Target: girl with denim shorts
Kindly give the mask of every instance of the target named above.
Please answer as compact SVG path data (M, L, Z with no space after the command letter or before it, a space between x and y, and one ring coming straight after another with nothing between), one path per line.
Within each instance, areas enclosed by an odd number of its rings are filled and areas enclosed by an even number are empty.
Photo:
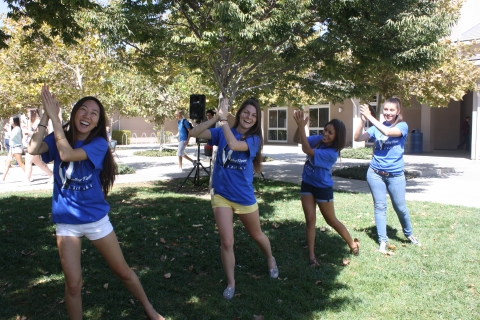
M56 236L58 249L65 280L65 303L70 319L82 319L82 298L81 237L86 236L97 249L115 274L139 302L150 319L165 319L154 310L148 299L138 278L125 261L116 236L108 217L110 206L105 199L112 187L115 179L116 165L109 148L106 126L107 120L105 109L98 99L91 97L84 97L74 105L69 122L63 127L59 115L59 103L50 92L48 86L43 86L41 94L45 111L29 144L28 152L34 155L41 155L44 162L54 161L54 183L52 203L52 219L56 226ZM54 132L44 138L49 118L52 121Z
M253 172L260 172L262 143L261 110L257 100L252 98L246 100L240 107L236 115L234 124L231 129L227 120L228 112L228 99L222 99L221 107L217 115L205 122L201 123L190 131L190 136L209 140L218 147L212 178L212 205L221 240L221 259L228 283L223 293L223 297L227 299L233 299L235 291L235 281L234 277L235 259L233 248L234 241L233 228L233 213L237 214L250 235L254 239L261 250L266 255L270 278L278 278L278 270L275 259L272 255L269 238L261 231L258 207L253 188ZM220 121L220 127L208 129L218 121Z
M316 205L318 204L321 213L325 220L345 241L349 245L351 254L358 255L360 244L358 239L353 239L347 229L337 218L335 214L333 196L333 182L331 172L332 167L336 161L341 150L345 147L346 141L346 128L342 121L334 119L325 125L323 134L309 137L306 136L305 128L310 118L305 116L303 111L295 111L294 118L298 126L294 136L294 142L302 144L302 151L308 156L302 173L301 196L301 200L306 222L306 236L309 258L309 265L313 267L318 265L315 255L314 249L316 232L315 230L316 222Z
M386 192L389 193L393 207L401 224L403 233L412 244L420 246L418 239L413 235L413 231L405 199L406 189L406 180L404 174L404 162L403 158L405 141L408 134L408 125L403 120L400 99L393 97L386 100L383 109L384 123L378 121L371 113L368 105L362 105L360 109L361 120L354 134L355 141L367 141L372 138L375 139L375 147L373 156L367 174L367 181L373 197L375 222L378 234L379 250L382 253L386 253L388 240L387 234L386 211L387 207L386 196ZM373 125L364 132L364 128L366 119Z

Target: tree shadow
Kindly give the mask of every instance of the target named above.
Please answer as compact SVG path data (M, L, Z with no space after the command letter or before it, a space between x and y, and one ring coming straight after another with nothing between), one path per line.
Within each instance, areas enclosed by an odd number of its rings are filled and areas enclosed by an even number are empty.
M280 270L280 279L269 279L265 258L238 219L234 219L237 296L231 301L223 299L222 294L226 281L220 259L219 240L209 198L203 196L204 187L198 187L202 196L192 196L195 186L183 189L185 193L171 194L179 185L179 179L148 185L133 185L117 187L107 199L111 206L109 215L127 261L139 277L150 300L157 310L171 319L216 319L251 318L253 314L261 314L267 319L314 319L314 313L323 310L343 310L347 305L359 303L353 299L336 297L338 292L349 288L336 278L344 269L342 259L349 255L347 246L336 232L318 232L316 242L319 249L321 264L316 269L308 266L305 238L305 222L287 219L274 226L275 201L299 199L299 186L266 181L256 181L255 185L261 213L262 228L269 238ZM46 191L41 195L27 197L29 208L20 219L16 206L24 200L10 196L0 214L0 230L6 242L0 250L0 283L8 284L0 288L0 301L4 307L0 312L0 318L11 318L18 314L37 319L67 318L63 297L64 285L50 217L51 198ZM87 239L82 241L83 286L82 291L84 314L88 319L144 319L143 311L128 291L109 269L105 261ZM280 186L274 193L262 187L270 183ZM46 219L37 219L40 212Z

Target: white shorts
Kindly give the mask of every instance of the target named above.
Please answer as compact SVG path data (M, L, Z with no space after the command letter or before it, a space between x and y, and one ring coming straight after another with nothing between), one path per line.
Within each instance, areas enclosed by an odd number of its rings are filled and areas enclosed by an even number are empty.
M9 151L11 155L16 154L21 154L23 153L23 149L22 146L16 146L14 147L10 146L10 150Z
M97 240L102 238L108 235L113 231L113 227L109 220L108 213L105 217L98 221L92 223L82 224L70 224L56 223L56 236L69 236L80 237L84 236L91 240Z
M187 141L179 141L178 145L177 156L181 156L180 157L185 155L185 149L187 145Z

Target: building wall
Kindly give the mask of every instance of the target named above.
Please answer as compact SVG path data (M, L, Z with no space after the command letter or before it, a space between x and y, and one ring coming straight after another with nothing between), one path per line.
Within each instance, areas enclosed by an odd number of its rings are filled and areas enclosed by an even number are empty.
M455 150L457 145L459 144L460 135L461 115L460 111L461 103L457 101L453 101L455 102L450 102L447 108L433 108L432 111L435 119L434 142L434 148L440 150Z

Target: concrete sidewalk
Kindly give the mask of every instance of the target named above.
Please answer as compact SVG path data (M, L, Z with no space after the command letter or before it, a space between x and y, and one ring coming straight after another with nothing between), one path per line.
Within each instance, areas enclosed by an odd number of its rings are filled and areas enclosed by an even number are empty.
M480 208L480 197L478 189L480 178L480 162L466 159L467 153L460 151L445 151L419 155L405 155L405 169L410 170L416 170L421 173L421 177L407 181L407 200L427 201ZM116 153L118 157L117 161L128 165L137 169L135 174L118 176L115 184L134 183L148 181L165 180L175 178L185 178L193 167L189 161L184 161L184 171L180 173L174 172L177 167L177 156L157 158L136 156L132 154L136 151L155 148L159 146L133 146L129 149L116 148ZM299 146L264 146L264 155L271 157L274 161L264 163L263 172L266 179L300 183L305 157ZM22 184L24 175L22 170L18 167L11 168L6 179L6 183L0 184L0 192L14 192L22 190L52 189L52 185L48 181L48 176L34 165L32 174L33 182L29 186ZM370 192L366 181L357 180L334 177L335 184L334 189L341 190L368 193ZM342 159L335 164L334 168L370 163L366 160ZM190 155L195 155L197 150L196 146L190 146L187 150ZM208 167L208 161L201 155L203 166ZM6 157L0 157L0 162L2 165Z

